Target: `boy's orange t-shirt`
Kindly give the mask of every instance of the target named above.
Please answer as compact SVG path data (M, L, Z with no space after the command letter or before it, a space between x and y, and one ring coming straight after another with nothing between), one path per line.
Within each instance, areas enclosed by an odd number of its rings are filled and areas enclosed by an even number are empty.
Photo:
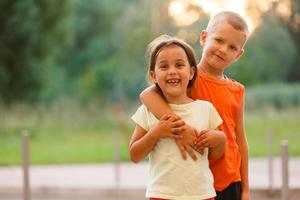
M217 110L223 121L223 122L219 127L220 130L224 131L227 137L227 143L226 147L225 152L222 157L217 160L210 160L210 168L212 171L214 178L214 186L217 191L221 191L234 182L241 181L240 171L241 157L236 140L236 129L238 114L243 108L241 107L242 101L244 97L244 86L237 82L226 77L225 79L219 79L205 75L198 67L198 72L196 80L193 86L189 92L191 97L195 99L205 100L211 102Z

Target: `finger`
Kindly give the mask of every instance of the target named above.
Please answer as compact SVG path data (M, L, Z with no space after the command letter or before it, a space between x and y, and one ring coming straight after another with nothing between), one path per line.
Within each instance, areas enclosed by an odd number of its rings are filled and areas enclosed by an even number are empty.
M196 146L193 146L194 149L202 155L204 154L204 152L205 148L200 147L200 148Z
M172 122L176 121L176 116L170 116L169 120Z
M205 148L201 148L200 150L199 148L199 152L202 156L204 154L205 150Z
M184 137L183 136L179 134L174 133L173 135L172 133L172 137L176 139L180 139Z
M187 152L191 157L195 162L197 159L197 157L194 152L192 148L188 146L186 146L186 150Z
M202 141L196 146L200 148L205 148L209 147L209 144L207 140L203 140L205 141Z
M205 133L201 133L199 137L198 136L199 141L203 141L203 140L207 139L208 135L207 132L203 132Z
M202 155L203 155L205 151L205 147L201 146L196 146L196 151L200 153Z
M198 129L194 129L194 133L197 138L198 136L199 138L200 134L197 130Z
M168 120L170 117L170 115L167 115L165 114L159 119L164 120Z
M199 134L200 136L206 133L207 132L209 131L207 130L203 130L202 131L201 130Z
M176 142L177 144L183 159L186 160L187 158L187 154L185 149L181 142L180 142L176 140Z
M178 133L184 131L184 128L183 127L180 127L176 128L171 128L171 131L175 133Z
M202 136L199 136L199 138L198 136L194 142L194 145L200 145L206 138Z
M186 123L182 120L176 120L178 121L174 121L172 124L173 127L178 127L186 125L184 124Z
M197 144L200 143L197 137L193 142L193 145L195 146L199 145Z
M199 138L198 141L197 146L200 146L205 144L206 143L206 139L204 138Z
M175 115L174 118L176 120L181 120L181 118L177 115Z
M180 117L178 116L171 116L170 119L172 122L178 121L182 121Z

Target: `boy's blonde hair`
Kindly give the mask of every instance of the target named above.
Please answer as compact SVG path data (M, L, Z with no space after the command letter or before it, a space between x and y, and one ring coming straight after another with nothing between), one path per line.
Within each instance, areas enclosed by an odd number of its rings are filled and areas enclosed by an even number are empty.
M195 80L197 72L196 65L197 67L197 62L195 53L193 49L189 44L184 41L174 37L164 34L165 35L161 35L153 40L147 47L146 55L148 68L147 77L147 81L152 84L153 82L150 75L150 72L155 70L155 66L158 54L159 54L162 48L172 46L177 46L183 49L185 52L187 56L190 66L195 68L195 72L193 78L189 81L188 86L189 89L193 84ZM159 89L158 85L155 86Z
M243 18L243 17L238 14L234 12L228 11L223 11L216 14L210 19L208 24L206 30L208 33L213 32L216 26L225 22L229 24L235 29L242 32L245 36L245 41L247 40L249 32L247 23L246 22Z

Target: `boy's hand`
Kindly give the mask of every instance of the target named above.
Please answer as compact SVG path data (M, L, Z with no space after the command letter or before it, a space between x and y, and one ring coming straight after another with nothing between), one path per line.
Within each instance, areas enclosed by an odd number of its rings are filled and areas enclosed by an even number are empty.
M249 200L250 198L249 191L245 191L244 193L242 190L241 196L241 200Z
M196 139L197 138L195 129L187 125L185 125L183 130L179 134L183 137L181 138L176 138L176 142L183 158L185 161L187 158L187 153L193 160L197 160L197 156L195 155L193 147L194 142Z
M183 129L184 123L179 117L175 117L170 115L163 115L154 129L156 129L157 130L152 133L156 134L157 138L177 138L181 138L183 137L179 134Z

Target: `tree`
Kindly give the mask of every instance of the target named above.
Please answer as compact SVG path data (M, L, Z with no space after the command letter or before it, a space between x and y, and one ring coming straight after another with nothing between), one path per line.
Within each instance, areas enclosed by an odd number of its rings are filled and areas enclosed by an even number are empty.
M292 68L286 73L285 80L290 81L300 81L300 22L299 18L300 16L300 0L276 0L264 1L263 3L269 3L269 10L259 6L262 1L256 0L248 0L248 8L249 14L257 18L268 19L273 18L280 23L278 25L283 27L288 34L292 42L295 47L296 55L293 60ZM286 41L279 40L275 45L282 45ZM286 49L286 51L292 52L294 49ZM284 67L286 66L281 66Z
M54 1L41 0L37 1L33 0L26 0L22 1L14 0L10 1L1 1L0 6L0 92L0 100L7 102L27 100L35 100L38 93L42 86L43 80L43 68L42 64L49 55L54 55L55 50L59 49L64 42L64 32L60 22L66 13L67 1L53 0Z
M300 1L298 0L284 0L282 1L278 1L274 2L274 7L273 5L272 10L275 14L276 13L282 24L288 31L297 49L297 52L298 56L296 56L293 67L289 74L288 79L294 81L299 81L300 79L300 27ZM282 13L281 6L284 4L289 10L290 11L286 13Z

